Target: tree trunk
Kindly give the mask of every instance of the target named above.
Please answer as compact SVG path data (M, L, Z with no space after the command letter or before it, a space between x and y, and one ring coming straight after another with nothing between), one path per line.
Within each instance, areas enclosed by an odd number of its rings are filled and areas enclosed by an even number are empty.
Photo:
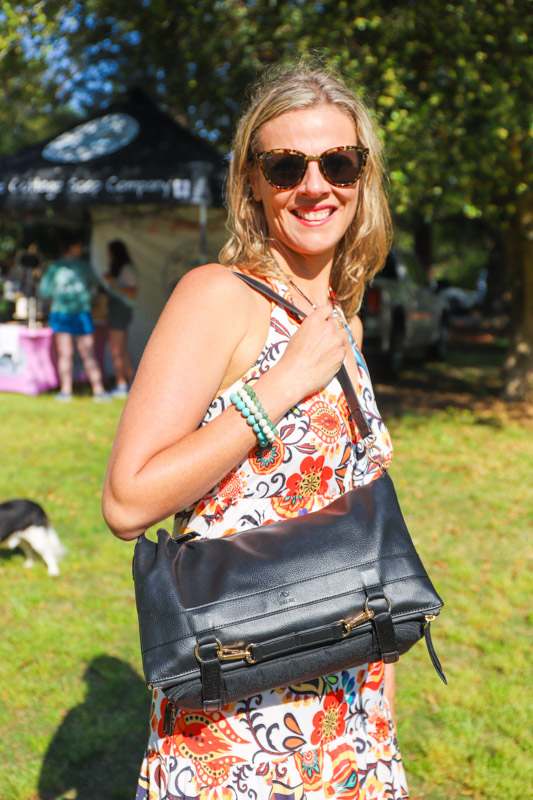
M510 223L507 236L507 262L511 295L511 342L504 366L504 376L505 380L504 397L508 400L533 400L533 194L529 193L519 198L516 212Z
M432 266L433 260L433 233L432 224L428 222L419 214L415 214L414 225L414 250L426 274L428 274Z

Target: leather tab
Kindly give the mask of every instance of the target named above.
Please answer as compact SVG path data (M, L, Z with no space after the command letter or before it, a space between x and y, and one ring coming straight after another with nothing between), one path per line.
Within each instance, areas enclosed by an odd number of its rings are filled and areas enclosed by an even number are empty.
M177 710L175 705L169 700L165 708L163 723L163 731L166 736L170 736L173 735L174 729Z
M294 633L259 644L253 644L251 649L254 661L258 663L267 659L283 655L315 646L336 642L342 640L344 633L344 626L340 623L334 623L334 624L317 628L302 632Z
M182 544L193 539L198 538L199 534L195 532L186 532L177 537L172 537L174 541L178 544Z
M374 612L373 621L377 637L382 660L386 663L393 663L399 660L399 655L394 626L391 614L390 602L385 595L381 586L377 582L378 578L377 571L373 568L362 571L361 575L365 584L368 608Z
M203 701L203 706L206 713L210 713L221 709L223 704L222 699L223 688L222 683L222 677L220 661L218 657L219 643L212 634L208 634L198 640L198 657L200 661Z
M430 658L435 669L437 673L443 682L447 685L447 681L443 671L442 667L435 650L432 641L430 630L430 621L425 626L424 634L427 647Z
M399 660L399 656L393 622L386 599L383 595L382 597L373 599L369 606L374 612L373 622L374 623L382 659L386 663L393 663Z

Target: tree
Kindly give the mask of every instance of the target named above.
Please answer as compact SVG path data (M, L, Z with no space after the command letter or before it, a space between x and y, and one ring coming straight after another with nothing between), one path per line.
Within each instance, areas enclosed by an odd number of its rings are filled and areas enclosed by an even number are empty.
M57 101L58 87L52 76L48 59L51 35L56 23L47 15L46 2L41 2L3 3L0 7L0 98L0 155L9 153L54 132L59 124L72 119L73 113Z
M415 230L418 246L427 261L431 260L431 241L428 235L432 223L459 214L471 219L481 218L506 233L508 266L511 277L514 331L506 372L506 390L508 397L526 397L533 392L533 264L531 260L531 233L533 206L530 189L532 145L531 128L533 16L529 0L462 0L445 3L440 0L397 2L386 0L265 0L86 0L82 3L43 0L43 7L62 32L63 41L70 44L69 57L56 66L56 78L63 86L62 100L74 96L88 105L121 92L128 83L139 83L151 90L176 117L189 120L193 129L228 148L235 116L249 84L264 65L319 49L327 60L336 63L352 84L365 89L385 130L391 179L391 199L394 212L408 220Z

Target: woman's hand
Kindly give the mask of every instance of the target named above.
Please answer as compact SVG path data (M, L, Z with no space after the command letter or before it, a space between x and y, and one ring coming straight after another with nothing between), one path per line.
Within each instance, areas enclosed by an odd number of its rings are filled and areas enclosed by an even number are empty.
M282 357L272 370L285 375L285 383L290 384L293 392L293 402L297 403L303 398L320 388L328 384L338 371L345 360L348 338L344 326L339 324L339 320L331 306L324 305L318 308L304 319L298 331L292 336Z

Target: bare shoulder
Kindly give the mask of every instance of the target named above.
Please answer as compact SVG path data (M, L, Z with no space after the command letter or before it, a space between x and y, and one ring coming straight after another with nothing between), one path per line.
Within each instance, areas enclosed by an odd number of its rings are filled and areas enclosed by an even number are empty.
M237 278L230 268L217 263L210 263L193 269L186 272L177 285L172 295L180 299L184 296L204 299L208 303L215 301L237 300L249 296L249 290L243 282Z
M183 330L183 324L188 323L195 329L201 326L211 331L215 328L223 328L226 334L248 326L250 315L250 289L232 273L230 269L219 264L213 263L195 268L185 273L176 286L161 315L158 325L159 329L178 327Z
M362 348L363 338L363 325L361 320L359 316L355 315L352 319L351 317L349 324L352 335L360 350Z

